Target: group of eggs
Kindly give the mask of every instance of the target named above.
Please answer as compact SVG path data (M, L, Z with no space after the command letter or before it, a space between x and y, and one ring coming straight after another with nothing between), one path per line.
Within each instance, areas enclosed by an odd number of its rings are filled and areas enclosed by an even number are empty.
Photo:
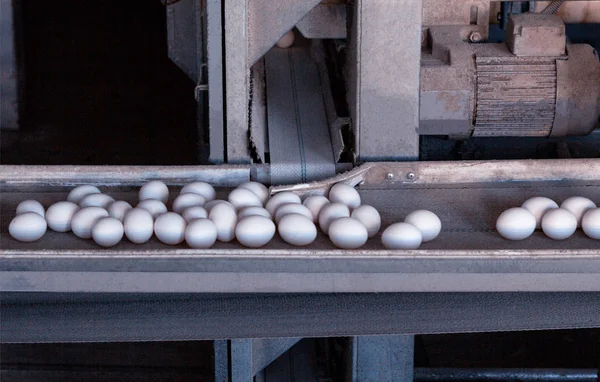
M600 210L592 200L579 196L570 197L563 201L560 206L550 198L537 196L529 199L523 203L521 207L511 208L503 212L499 217L496 224L497 231L504 237L511 240L522 240L531 236L536 229L541 229L546 236L555 240L565 240L573 235L577 228L581 228L589 238L600 240Z
M361 197L354 187L341 183L333 185L327 197L320 195L309 196L303 200L294 192L281 192L271 197L267 187L257 182L246 182L230 192L227 200L217 200L214 187L205 182L195 182L185 185L172 204L172 212L168 211L166 204L170 194L167 185L156 179L143 185L139 191L139 202L134 209L127 201L118 201L91 185L78 186L68 194L67 201L56 202L46 210L37 200L22 201L17 207L16 216L9 225L9 232L13 238L26 242L38 240L44 235L48 227L57 232L71 232L83 239L93 239L99 246L108 247L116 245L125 236L133 243L145 243L154 235L165 244L176 245L186 241L191 248L209 248L217 241L228 242L236 238L240 244L252 248L262 247L274 237L276 230L285 242L298 246L309 245L317 238L317 224L336 246L346 249L360 248L371 237L377 234L381 227L381 217L374 207L361 204ZM382 243L386 248L418 249L422 242L433 240L441 232L441 221L434 213L424 210L417 210L408 215L404 222L392 224L382 233Z

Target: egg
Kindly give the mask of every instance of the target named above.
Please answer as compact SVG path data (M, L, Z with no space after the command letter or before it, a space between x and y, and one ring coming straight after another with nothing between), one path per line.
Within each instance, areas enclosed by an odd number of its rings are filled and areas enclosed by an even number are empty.
M34 212L23 212L12 219L9 225L9 232L10 236L19 241L26 242L32 242L38 240L43 237L47 229L47 222L42 216Z
M186 208L196 206L202 206L206 203L206 199L201 195L193 193L187 193L181 194L174 200L172 207L173 212L181 214Z
M186 222L187 223L189 223L194 220L197 219L201 218L206 219L208 218L208 214L206 210L202 207L200 206L193 206L187 208L183 211L182 216Z
M361 199L359 194L355 188L351 186L344 183L336 183L329 191L329 199L331 203L341 203L347 205L351 209L357 208L361 203Z
M381 218L379 212L373 207L369 205L361 205L352 211L351 218L355 219L361 222L366 228L368 233L368 237L372 237L378 233L380 229L381 225Z
M92 229L92 237L95 243L103 247L111 247L119 243L123 237L124 232L124 228L122 223L119 219L111 217L105 217L98 220Z
M287 191L276 194L270 198L265 207L273 217L278 208L283 204L296 203L301 204L301 200L299 196L289 191Z
M244 246L252 248L257 248L266 245L274 236L276 228L272 220L262 216L255 215L246 217L239 221L235 229L235 235L237 240Z
M550 198L537 196L538 197L533 197L524 202L521 207L526 209L533 214L536 219L536 229L541 228L541 221L544 214L549 210L555 208L559 208L558 204L551 199Z
M329 227L329 236L334 245L343 249L355 249L360 247L365 244L368 238L368 232L366 227L358 220L348 217L343 217L333 221Z
M536 223L536 219L534 215L526 209L521 207L517 207L515 208L510 208L502 213L497 220L496 224L496 228L499 234L505 238L511 240L522 240L530 236L535 231Z
M185 238L186 222L179 214L172 212L166 212L156 218L154 225L154 232L157 238L162 242L169 245L176 245L182 243Z
M575 196L567 199L562 203L560 207L569 211L576 217L578 227L582 226L581 225L582 219L586 211L597 207L594 202L584 197L579 196Z
M200 195L204 197L208 201L214 200L216 196L216 192L213 186L205 182L198 181L196 182L190 183L186 185L182 188L180 192L181 194L192 193Z
M28 212L32 212L36 213L42 217L43 219L45 216L45 210L41 203L35 200L25 200L21 202L17 205L16 211L16 215L20 215L20 214Z
M185 239L187 244L192 248L210 248L215 242L217 238L217 227L211 220L204 218L199 218L190 222L187 226L185 233Z
M254 193L258 197L264 207L269 198L269 190L266 186L258 182L250 181L241 184L237 188L247 189Z
M276 45L280 48L289 48L294 43L295 37L294 33L291 29L277 41Z
M224 242L230 242L235 236L235 229L237 222L237 215L234 207L228 203L218 203L213 206L209 212L209 219L217 226L217 240Z
M90 239L92 236L92 229L95 224L102 218L110 216L104 208L93 206L81 208L73 217L71 223L71 228L74 234L79 237L85 239Z
M165 204L159 200L153 199L147 199L138 203L137 208L146 209L152 216L154 220L159 216L167 212L167 208Z
M125 235L132 243L141 244L147 242L152 237L154 230L154 219L150 212L145 209L139 208L134 208L125 215L123 222Z
M289 203L280 206L276 211L275 216L275 222L278 223L281 219L284 216L291 213L295 213L303 215L312 220L312 212L305 206L301 204L295 203Z
M71 190L67 197L67 201L73 202L74 203L79 204L84 197L91 194L100 194L101 192L96 186L88 185L80 185Z
M124 201L116 201L112 203L111 203L108 208L107 210L109 214L109 216L117 219L122 222L125 216L132 208L132 207L128 202Z
M82 199L79 204L81 208L90 207L100 207L104 209L107 209L109 205L115 201L111 196L104 194L89 194Z
M573 235L577 228L577 219L574 214L567 210L562 208L558 208L556 209L551 209L544 214L541 225L544 233L550 238L557 240L563 240L568 238Z
M141 201L149 199L155 199L160 201L166 203L169 197L169 190L167 186L164 182L158 180L154 180L144 184L139 191L139 200Z
M416 227L408 223L401 222L399 223L394 223L385 229L382 234L382 244L389 249L418 249L422 242L422 234Z
M228 200L237 210L252 206L262 207L263 205L261 201L257 195L249 189L241 188L236 188L229 193Z
M303 246L313 243L317 236L317 230L315 225L310 218L299 214L288 214L283 216L279 222L277 227L280 237L287 243L297 246Z
M412 212L405 218L404 222L408 223L414 226L421 232L422 236L422 242L426 242L430 241L434 239L438 236L441 231L442 225L440 220L438 216L432 212L427 210L417 210Z
M50 206L46 212L46 216L45 217L49 228L57 232L66 232L71 230L71 221L75 213L79 210L79 206L72 202L66 201L62 201L54 204Z
M317 195L313 195L308 197L303 201L303 205L307 207L311 212L313 216L312 220L315 224L318 220L318 217L322 208L327 204L331 202L325 196Z
M593 239L600 240L600 208L596 208L592 209L588 209L582 219L582 228L585 234L589 237Z
M205 210L206 208L207 213L211 213L210 212L213 207L214 206L218 204L223 203L230 206L231 207L235 210L235 208L232 204L227 201L218 199L216 199L214 200L208 201L204 206Z
M339 218L346 217L350 217L350 213L349 209L345 204L337 203L330 203L323 207L319 216L319 225L322 231L326 234L328 234L328 230L331 223L335 220Z
M267 218L272 219L271 215L265 208L261 207L247 207L245 208L244 208L238 212L238 220L240 220L245 217L250 216L256 216L254 215L262 216Z

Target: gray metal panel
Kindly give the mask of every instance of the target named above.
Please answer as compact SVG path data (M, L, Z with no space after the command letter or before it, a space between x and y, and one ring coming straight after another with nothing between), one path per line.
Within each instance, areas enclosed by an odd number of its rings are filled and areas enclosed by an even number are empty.
M249 148L248 135L249 123L248 119L249 113L248 105L249 87L249 67L247 63L248 52L247 13L247 0L223 0L224 7L225 59L225 90L226 106L225 110L226 120L226 162L231 163L251 163Z
M208 74L208 101L209 147L210 147L209 160L213 163L225 163L225 158L224 115L224 102L223 98L224 92L223 66L222 15L222 7L221 0L207 0L207 52Z
M353 27L355 34L351 45L352 59L349 61L355 65L351 70L356 87L349 102L357 140L358 159L362 161L409 160L418 158L419 140L419 101L422 0L358 0L355 5Z
M600 293L420 293L260 295L138 294L67 294L5 293L0 296L2 319L0 334L3 342L93 342L191 340L230 338L298 337L323 337L367 335L495 331L600 327Z
M362 336L354 337L352 341L353 365L352 378L349 382L413 382L414 350L414 336L408 335L400 336Z
M170 59L192 79L197 84L202 71L201 66L204 62L203 51L203 30L201 14L202 12L202 0L182 0L166 6L167 23L168 54Z
M346 4L327 4L321 3L308 12L296 25L297 29L301 32L304 37L311 39L343 39L347 38L347 33Z
M12 0L1 0L0 5L0 91L0 129L17 129L19 124L18 107L19 98L17 61L16 40L15 28L16 28L14 7Z

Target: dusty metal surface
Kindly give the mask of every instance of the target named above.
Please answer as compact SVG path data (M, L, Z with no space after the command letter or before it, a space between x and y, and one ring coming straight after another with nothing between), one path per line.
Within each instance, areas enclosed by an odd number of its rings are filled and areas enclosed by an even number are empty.
M565 26L560 17L551 14L523 13L525 14L514 15L509 19L506 36L506 42L511 52L517 56L557 57L565 55L566 34Z
M346 4L327 4L321 3L308 12L295 26L301 32L304 37L312 39L345 39L347 36Z
M506 241L494 229L495 218L506 208L517 206L529 197L540 194L561 201L570 196L581 195L600 203L600 160L562 160L556 161L432 162L368 164L333 179L358 184L363 203L375 206L382 213L383 227L403 219L410 211L421 208L430 209L440 216L444 226L440 237L416 250L387 250L382 248L379 235L370 239L363 248L351 251L336 249L322 233L309 247L299 248L288 245L277 236L263 249L245 249L235 242L219 243L209 250L192 250L183 245L167 247L154 239L143 245L136 245L125 240L113 248L101 249L92 242L79 239L70 234L48 232L44 238L34 243L20 243L7 236L7 226L19 201L33 197L46 205L65 198L69 184L96 183L116 198L136 202L136 191L130 187L116 187L113 183L118 177L109 173L121 174L124 184L132 185L141 183L131 179L136 169L107 172L106 179L97 173L93 176L81 176L83 182L57 177L58 168L46 168L36 173L33 168L2 167L2 213L0 221L1 263L0 289L5 291L222 292L370 292L429 291L600 291L600 243L588 238L580 231L566 241L552 241L539 232L524 241ZM196 168L196 174L177 171L177 167L162 169L173 174L167 183L179 185L192 179L228 179L223 184L233 185L250 173L241 166L229 168L240 177L198 175L212 168ZM312 193L328 189L329 181L295 187L299 193ZM159 168L150 173L140 171L140 179L161 178ZM13 176L24 174L14 183L7 182L7 174ZM228 174L227 167L221 167L221 173ZM287 188L279 187L272 190L277 192ZM174 197L179 187L172 187Z

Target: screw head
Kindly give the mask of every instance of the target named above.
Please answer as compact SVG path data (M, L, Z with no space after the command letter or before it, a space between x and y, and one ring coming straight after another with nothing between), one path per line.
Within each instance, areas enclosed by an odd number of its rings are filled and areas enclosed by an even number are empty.
M482 37L480 33L476 31L472 32L471 32L469 36L469 40L474 43L479 42L482 40Z
M392 173L387 173L386 176L386 180L393 180L394 176Z
M409 172L407 175L407 179L412 180L415 178L415 174L413 172Z

